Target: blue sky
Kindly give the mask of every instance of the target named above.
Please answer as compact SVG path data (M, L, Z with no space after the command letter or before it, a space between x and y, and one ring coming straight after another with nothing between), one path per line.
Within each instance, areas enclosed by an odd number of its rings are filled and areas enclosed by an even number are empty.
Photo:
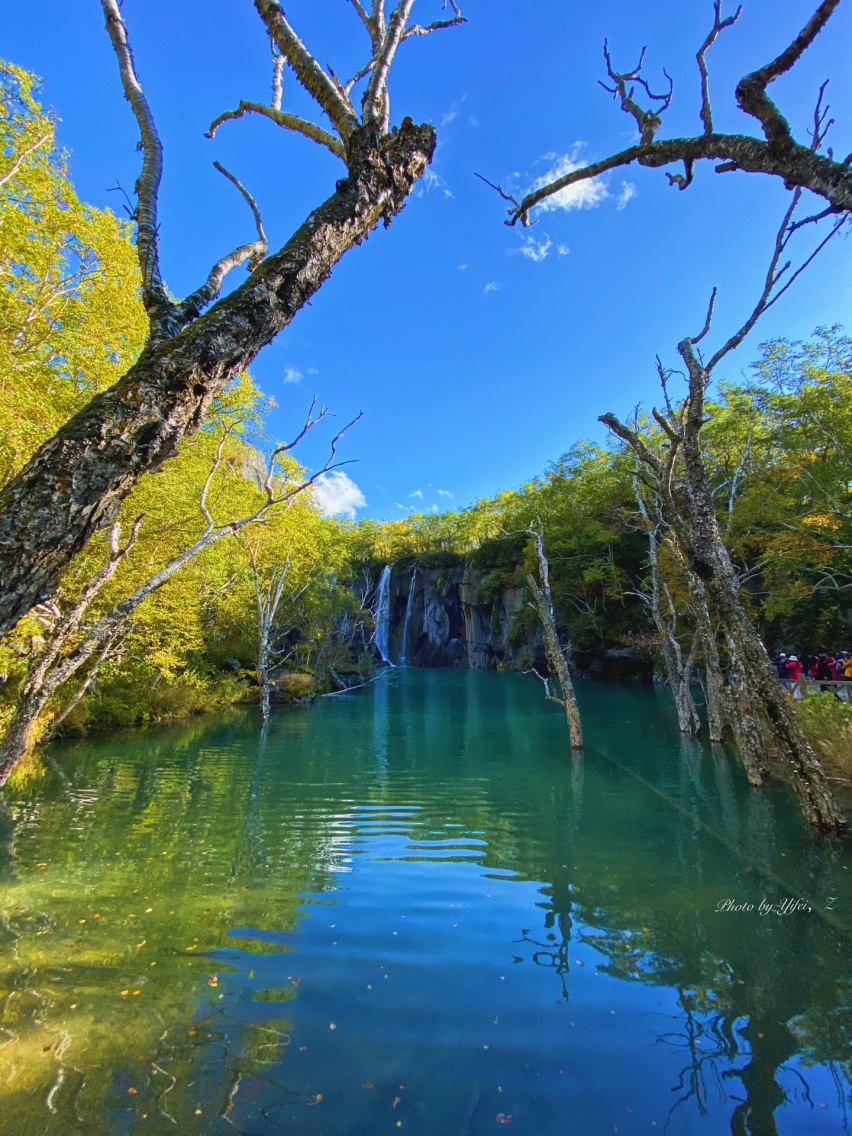
M347 437L342 457L359 459L345 470L367 501L357 516L398 517L410 509L453 508L532 478L580 437L604 438L596 416L658 399L655 354L674 364L676 342L701 327L711 286L720 288L714 335L727 337L754 303L787 194L768 178L700 170L686 193L669 188L663 172L633 168L613 174L569 206L539 212L530 231L504 227L505 205L474 173L521 192L568 160L594 160L631 144L632 124L600 86L606 37L616 66L631 67L645 43L648 78L669 70L676 95L662 134L697 133L698 81L694 55L712 20L711 0L599 0L594 6L567 0L466 0L464 26L403 44L390 77L392 117L435 122L440 140L432 167L400 218L346 255L312 303L255 363L253 374L277 403L270 429L279 438L296 433L314 392L345 421L362 409L365 417ZM165 144L165 174L161 197L161 258L166 281L177 295L192 290L224 251L254 236L249 214L231 186L211 167L215 158L230 168L258 198L271 241L280 244L332 189L343 165L313 144L259 120L225 124L211 143L202 136L213 117L242 99L267 100L270 76L267 42L250 0L124 0L138 70ZM135 124L123 99L98 0L44 0L8 6L3 19L5 57L43 76L43 101L56 109L78 193L96 206L120 207L111 186L132 187L138 170ZM808 19L815 0L746 0L740 22L720 38L710 56L716 129L752 131L732 98L737 78L777 54ZM852 151L852 78L847 64L852 40L852 7L843 4L799 66L772 89L800 138L811 124L816 91L825 78L836 124L828 141L838 155ZM848 241L840 237L727 362L723 378L742 374L765 338L807 336L818 323L848 322L852 289ZM287 0L287 17L320 61L347 75L368 57L364 30L346 0ZM288 77L283 106L311 114L306 94ZM422 23L441 16L441 0L418 0L414 13ZM324 461L324 443L314 436L299 454L309 465ZM338 481L342 502L355 503L355 491Z

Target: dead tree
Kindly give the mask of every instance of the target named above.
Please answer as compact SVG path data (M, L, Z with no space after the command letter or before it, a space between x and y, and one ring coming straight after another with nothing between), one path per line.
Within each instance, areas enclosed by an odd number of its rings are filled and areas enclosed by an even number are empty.
M88 665L89 670L81 685L88 689L103 662L111 655L137 607L203 551L227 536L236 535L248 526L263 521L272 512L288 507L323 474L346 463L334 461L338 442L348 425L333 439L327 463L306 479L290 479L281 468L279 460L296 446L306 433L329 413L323 407L315 414L313 404L303 429L292 442L276 446L268 459L263 487L264 499L254 510L237 519L217 524L206 502L214 477L222 464L224 444L231 431L226 428L219 441L215 457L202 489L198 504L206 525L200 537L126 597L85 627L83 621L94 600L135 545L141 518L136 520L127 544L120 546L120 524L112 525L107 560L63 617L54 603L49 606L53 633L23 685L14 714L0 743L0 787L34 744L39 718L59 689ZM79 689L73 703L83 694ZM67 715L70 704L60 717Z
M249 203L255 220L257 237L221 258L196 290L178 302L168 295L159 268L158 196L164 157L152 112L138 78L118 0L101 0L123 87L141 131L142 168L136 187L135 221L143 300L149 317L149 337L137 362L114 387L98 394L37 452L23 471L0 493L0 635L56 589L63 568L98 528L108 524L136 480L171 456L181 438L198 427L213 398L280 332L326 280L337 261L382 221L387 225L400 210L434 154L436 131L430 124L417 125L408 117L391 130L387 74L400 45L407 39L464 22L454 3L452 17L423 25L409 23L414 0L399 0L388 16L384 0L352 4L369 37L369 61L345 84L318 63L296 34L276 0L253 0L274 49L272 105L243 103L211 124L212 134L224 120L260 112L287 131L299 133L330 150L347 167L330 197L316 207L282 248L270 254L257 205L237 179L223 170ZM286 64L328 118L328 129L281 109L281 75ZM227 296L219 297L225 275L238 264L247 264L250 277ZM353 100L356 86L365 83L359 111Z
M666 680L674 699L679 728L682 733L695 734L700 731L700 720L691 690L699 638L695 633L688 651L684 653L678 634L678 612L667 582L662 578L660 564L660 538L665 529L658 491L654 493L653 518L646 499L637 458L637 469L633 479L636 502L648 540L648 564L650 571L650 587L648 592L638 593L646 605L658 638Z
M270 701L273 682L273 673L282 665L283 657L288 654L287 647L276 647L276 639L280 640L283 636L282 628L276 626L276 621L291 563L288 555L283 564L273 569L264 582L258 560L258 549L250 541L248 545L258 617L257 677L260 695L261 720L263 725L267 724L270 713ZM311 581L310 577L288 597L291 602L297 601L307 589Z
M770 84L790 71L826 25L841 0L822 0L800 33L776 58L740 79L734 96L740 109L757 121L761 135L720 133L714 129L706 54L721 32L736 23L742 10L741 5L732 16L721 18L722 0L714 0L714 23L696 55L700 82L700 132L693 137L658 138L663 116L673 100L672 80L666 75L667 89L656 95L643 75L644 48L634 69L620 73L614 69L606 43L604 53L609 82L600 83L634 121L640 137L638 142L615 154L575 170L535 190L519 201L500 191L512 204L508 225L529 224L530 211L543 200L572 185L634 163L655 169L682 163L683 173L667 173L669 184L683 191L692 183L696 163L705 160L714 161L717 174L737 171L770 175L781 179L786 187L810 190L827 203L819 217L852 212L852 156L837 161L830 149L822 154L819 148L832 121L823 105L824 84L820 91L810 144L796 140L786 119L766 91Z
M532 606L537 613L541 622L547 659L550 667L556 676L562 696L553 692L549 677L541 675L533 668L533 672L544 684L546 698L559 704L565 711L572 749L583 749L583 739L579 711L567 659L567 648L560 645L553 606L549 578L549 564L544 552L542 527L528 530L533 539L539 574L538 581L533 573L528 574L527 582L533 597Z
M713 291L704 326L697 336L684 338L677 347L687 373L688 393L680 407L672 407L664 384L665 411L653 410L654 419L665 434L668 446L663 456L651 448L638 431L623 424L611 413L599 419L629 446L660 487L665 518L686 565L703 587L711 620L726 643L736 695L731 701L732 722L750 781L758 786L769 777L769 751L777 752L789 774L804 815L810 823L823 828L842 828L846 825L816 755L801 732L791 704L739 594L740 579L730 559L717 518L712 491L701 449L701 431L705 423L705 393L715 367L742 341L763 313L784 294L821 245L792 273L789 260L781 263L791 238L803 223L793 219L802 191L797 189L779 228L760 298L745 323L705 362L698 346L710 332L715 298Z

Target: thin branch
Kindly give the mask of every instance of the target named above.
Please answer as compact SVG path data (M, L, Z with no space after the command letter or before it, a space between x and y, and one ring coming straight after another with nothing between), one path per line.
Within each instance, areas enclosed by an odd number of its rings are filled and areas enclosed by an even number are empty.
M252 211L255 221L258 237L258 242L268 247L267 238L263 226L261 215L258 207L253 197L237 178L221 164L217 160L213 162L214 167L234 185L243 196Z
M405 32L402 37L402 42L413 36L425 36L430 34L435 31L455 27L468 22L456 9L458 14L451 19L435 21L427 25L411 25Z
M164 314L172 307L160 276L158 241L158 195L163 169L162 146L150 107L137 77L126 29L117 0L101 0L108 33L118 60L123 89L139 125L143 155L142 169L136 183L137 205L134 211L137 229L136 243L142 278L143 299L153 332L158 330Z
M255 7L264 23L271 38L276 44L297 78L328 115L344 142L348 139L358 124L357 118L335 87L330 77L303 44L288 22L284 12L276 0L254 0Z
M272 95L271 106L273 110L281 111L283 93L283 71L285 63L285 58L278 48L274 40L270 39L273 63Z
M766 309L779 275L778 265L786 243L789 224L802 192L797 189L793 193L790 205L786 211L776 234L774 248L767 270L762 291L752 312L740 328L716 352L704 368L708 376L722 358L739 345ZM789 266L785 265L781 272Z
M15 175L25 159L37 150L53 137L51 132L47 132L41 136L35 141L26 147L17 155L9 169L4 174L0 175L0 187L7 182Z
M706 53L713 44L722 30L732 25L738 20L742 10L741 4L733 15L721 20L721 8L722 0L714 0L714 24L696 55L698 65L701 78L701 88L702 100L700 114L704 127L704 133L708 135L713 133L712 115L709 91L709 77L705 57Z
M237 178L218 162L214 161L213 166L234 185L242 195L252 211L258 235L257 240L240 246L222 258L212 267L204 284L184 300L177 308L180 318L184 324L196 318L204 308L215 300L219 294L225 277L232 269L245 262L249 271L254 271L268 254L268 241L264 230L260 211L253 197Z
M712 321L717 293L716 287L714 286L711 293L704 325L698 335L690 338L690 342L694 345L701 341L709 332Z
M206 522L205 535L212 531L216 525L207 505L207 496L214 476L221 465L224 445L228 437L241 423L237 422L226 426L218 442L215 456L209 472L203 485L199 500L199 507Z
M205 136L211 140L224 122L241 118L245 115L251 113L263 115L279 126L301 135L325 147L338 157L345 161L345 148L339 139L315 123L275 107L242 99L236 109L223 112L213 120Z
M532 673L542 682L544 687L546 700L554 702L564 709L565 705L564 700L555 695L552 691L549 678L540 674L534 666L523 673Z
M387 89L387 76L396 51L403 38L410 13L414 0L400 0L392 13L379 50L376 54L370 77L362 102L364 126L373 127L383 134L387 132L389 121L389 103Z
M501 186L493 183L482 175L475 171L473 175L477 177L490 187L498 192L501 197L515 206L518 211L522 207L515 197L505 192Z
M359 0L350 0L371 36L373 35L373 27L370 16L369 16Z
M604 82L599 83L603 88L618 98L621 104L621 109L633 117L637 125L643 145L650 144L661 124L661 114L670 106L673 94L673 83L669 75L664 71L669 83L669 92L661 95L654 94L641 74L646 48L643 47L638 64L633 70L625 73L616 72L612 65L607 42L605 40L603 50L608 75L613 82L613 87L608 87ZM660 107L645 109L639 106L633 98L634 86L628 88L627 83L640 85L650 100L662 103Z

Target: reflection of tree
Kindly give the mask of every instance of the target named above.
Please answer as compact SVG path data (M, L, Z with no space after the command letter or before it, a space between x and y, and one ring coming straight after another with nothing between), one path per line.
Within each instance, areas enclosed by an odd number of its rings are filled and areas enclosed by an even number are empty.
M220 1030L219 988L227 981L228 962L213 963L202 952L221 945L235 922L287 930L297 925L299 891L326 884L321 865L331 859L325 844L334 802L325 802L315 832L295 822L299 806L267 783L262 748L251 761L233 760L234 734L228 726L208 724L123 738L119 758L115 741L66 747L67 782L30 785L21 799L11 796L6 817L0 812L0 863L14 841L15 876L4 865L0 909L0 1122L14 1116L15 1130L61 1134L99 1128L117 1101L187 1130L198 1104L198 1087L207 1077L212 1101L225 1089L222 1110L238 1089L226 1077L275 1065L287 1046L290 1023L281 1018L281 996L271 997L239 1035L227 1036Z

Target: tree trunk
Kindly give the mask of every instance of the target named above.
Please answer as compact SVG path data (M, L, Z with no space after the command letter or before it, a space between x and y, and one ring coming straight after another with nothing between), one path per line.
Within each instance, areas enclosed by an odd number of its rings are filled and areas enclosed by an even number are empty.
M377 141L374 133L359 126L347 141L348 176L339 181L335 193L310 216L281 250L267 258L243 284L174 337L150 341L134 366L112 389L98 394L37 452L25 468L0 494L0 635L8 631L35 603L54 592L62 569L98 528L109 522L139 476L158 467L173 454L180 439L198 427L209 404L232 377L242 371L318 290L344 252L364 239L383 217L386 223L403 208L407 196L432 157L436 134L433 126L405 127Z
M706 593L702 583L689 571L693 613L696 625L696 633L703 658L705 679L704 688L708 721L708 734L711 741L722 742L725 720L725 682L720 662L717 642L707 605Z
M688 564L704 585L710 614L728 641L740 696L735 699L739 736L760 739L743 755L750 778L761 775L767 761L758 754L769 742L786 765L804 815L810 823L823 828L844 828L846 823L832 793L818 759L798 726L792 707L763 644L742 605L736 575L721 535L699 445L699 431L703 422L705 373L691 354L691 343L685 341L682 352L690 368L690 392L685 418L682 450L686 482L678 496L673 519L677 539Z
M548 662L556 675L561 688L562 698L554 698L548 692L548 697L564 706L570 736L571 747L578 750L583 748L583 738L578 706L564 649L560 646L556 625L549 582L549 565L544 553L542 533L533 531L541 584L530 573L528 581L542 625Z

